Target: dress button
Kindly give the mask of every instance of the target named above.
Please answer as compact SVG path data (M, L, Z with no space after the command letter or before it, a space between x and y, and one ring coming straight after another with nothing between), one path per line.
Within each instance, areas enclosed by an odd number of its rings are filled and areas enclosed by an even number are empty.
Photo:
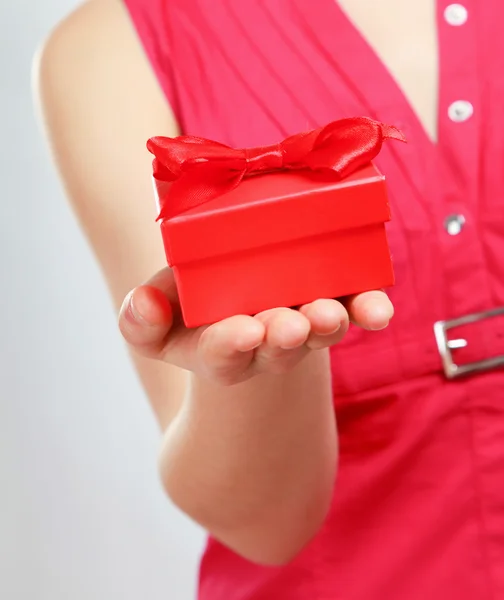
M462 230L465 223L465 219L463 215L451 215L446 218L445 223L445 229L449 235L454 236L458 235Z
M463 122L469 119L473 114L474 110L473 106L470 102L463 100L459 100L454 102L449 106L448 111L448 115L451 120L455 122Z
M449 25L455 26L459 26L463 25L467 21L468 15L468 11L463 5L459 4L451 4L447 6L444 12L444 17L446 21Z

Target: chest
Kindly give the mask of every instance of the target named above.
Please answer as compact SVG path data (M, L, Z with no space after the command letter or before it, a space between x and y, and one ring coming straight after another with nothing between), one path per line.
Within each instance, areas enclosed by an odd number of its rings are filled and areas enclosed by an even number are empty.
M339 6L382 62L401 89L419 118L430 138L436 140L437 132L438 43L437 37L436 0L380 0L336 0Z

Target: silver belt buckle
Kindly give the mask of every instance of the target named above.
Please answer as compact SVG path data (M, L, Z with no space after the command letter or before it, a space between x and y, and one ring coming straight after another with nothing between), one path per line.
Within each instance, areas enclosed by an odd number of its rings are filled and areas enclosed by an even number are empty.
M489 370L504 366L504 355L499 356L461 365L456 364L453 359L452 351L458 348L462 348L467 346L467 341L463 339L448 339L448 331L454 328L458 327L501 315L504 315L504 307L494 309L472 314L451 320L439 321L434 324L434 332L445 375L448 379L452 379L470 374Z

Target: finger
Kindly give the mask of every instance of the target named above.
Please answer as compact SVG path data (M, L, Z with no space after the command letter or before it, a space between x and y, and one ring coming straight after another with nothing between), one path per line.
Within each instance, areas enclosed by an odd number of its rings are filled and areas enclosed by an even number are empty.
M170 303L171 305L174 320L178 322L182 320L177 288L173 271L170 267L166 267L160 270L143 284L148 286L157 288L163 293Z
M335 300L327 299L320 299L299 308L300 312L309 320L311 327L310 334L306 343L310 349L319 349L332 346L342 340L348 329L349 323L349 317L346 309L341 303Z
M154 275L146 281L145 281L143 285L154 287L162 291L171 304L177 302L177 292L174 275L172 269L168 267L165 267L160 270Z
M365 329L372 330L380 330L387 327L394 314L393 304L388 297L383 291L376 290L352 296L345 299L344 303L349 313L351 321Z
M310 324L307 318L299 312L285 308L275 309L258 314L255 318L263 322L266 327L266 336L263 344L256 350L254 362L257 370L261 372L284 373L300 360L308 350L305 345L310 333Z
M263 342L265 335L265 326L259 321L250 316L238 315L210 326L201 333L198 346L198 361L199 367L204 374L225 384L232 384L245 377L245 372L253 358L254 350Z
M288 308L273 309L257 314L255 318L264 323L266 327L266 342L270 347L286 350L290 350L302 346L305 342L310 332L310 324L306 317L299 312Z
M156 287L145 285L135 289L126 296L119 314L119 328L126 341L134 348L144 354L150 356L158 354L162 348L173 321L173 316L170 303L164 293Z

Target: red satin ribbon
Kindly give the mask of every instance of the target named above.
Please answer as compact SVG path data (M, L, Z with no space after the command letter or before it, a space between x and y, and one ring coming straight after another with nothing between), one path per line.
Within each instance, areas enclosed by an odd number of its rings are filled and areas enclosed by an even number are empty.
M158 219L170 218L211 200L236 188L245 177L259 173L292 170L332 171L338 180L345 178L357 169L373 160L380 152L384 139L406 140L398 128L363 117L338 120L318 129L289 137L279 144L248 149L234 149L223 144L205 139L191 136L168 137L153 137L147 143L147 148L155 157L153 161L153 171L160 204L160 213Z

